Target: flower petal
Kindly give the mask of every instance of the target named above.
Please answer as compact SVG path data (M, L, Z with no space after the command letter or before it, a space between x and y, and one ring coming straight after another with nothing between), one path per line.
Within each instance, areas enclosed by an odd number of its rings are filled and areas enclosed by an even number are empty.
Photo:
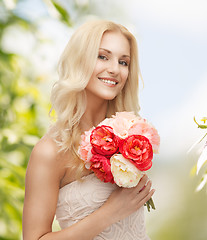
M205 185L207 181L207 174L204 174L200 184L197 186L196 191L197 192L201 190Z
M136 168L130 161L122 156L122 154L115 154L110 158L111 166L111 171L114 178L114 182L119 186L128 188L135 187L138 183L143 174L143 173Z
M197 174L198 174L201 168L205 163L207 160L207 146L205 146L197 162Z

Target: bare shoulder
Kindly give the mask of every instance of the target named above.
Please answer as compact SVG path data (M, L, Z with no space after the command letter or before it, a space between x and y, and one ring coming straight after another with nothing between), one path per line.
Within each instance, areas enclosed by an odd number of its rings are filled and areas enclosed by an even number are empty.
M26 174L25 185L25 194L23 216L23 234L26 239L38 239L47 232L50 232L52 227L52 222L55 214L58 197L59 190L61 181L64 176L66 169L66 165L64 159L59 158L59 154L58 147L54 140L50 138L45 136L35 145L32 151L29 161Z
M34 172L35 170L40 171L40 172L45 174L49 171L54 173L53 177L57 177L60 181L63 176L64 176L65 170L66 161L64 157L65 156L61 156L62 154L58 151L59 149L55 141L51 138L47 136L44 136L34 147L31 153L31 154L28 165L27 172Z
M57 159L58 153L58 148L56 142L51 138L47 136L42 137L39 141L34 147L31 154L31 157L39 157L45 159L47 161L49 158L50 160L51 161L55 161Z

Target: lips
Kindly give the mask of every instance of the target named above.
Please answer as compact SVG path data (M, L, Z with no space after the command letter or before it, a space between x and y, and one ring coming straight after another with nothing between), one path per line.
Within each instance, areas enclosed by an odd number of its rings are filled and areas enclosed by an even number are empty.
M99 80L107 84L114 85L114 86L118 84L118 81L116 79L110 78L98 78Z

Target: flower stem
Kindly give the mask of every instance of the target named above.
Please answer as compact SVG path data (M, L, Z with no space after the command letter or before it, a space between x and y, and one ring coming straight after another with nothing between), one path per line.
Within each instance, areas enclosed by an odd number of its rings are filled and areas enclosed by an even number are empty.
M155 210L155 208L156 210L155 205L152 198L151 198L143 205L147 206L148 212L150 212L150 208L151 208Z

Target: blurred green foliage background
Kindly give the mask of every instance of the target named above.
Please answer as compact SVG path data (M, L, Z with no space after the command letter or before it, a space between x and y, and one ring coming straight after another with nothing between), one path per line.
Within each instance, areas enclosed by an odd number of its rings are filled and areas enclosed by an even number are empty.
M26 57L10 52L5 51L1 43L0 45L0 105L0 188L0 239L21 239L21 233L22 212L24 196L24 182L27 163L33 146L45 131L41 118L45 118L50 104L43 100L41 91L37 88L40 80L35 74L30 62ZM35 36L36 29L35 24L27 20L15 13L14 9L10 9L4 2L0 2L0 9L1 14L0 19L0 44L7 29L13 26L21 27L25 32L30 31ZM40 116L42 107L44 114ZM15 46L15 38L12 38L13 43Z
M34 145L45 132L49 124L48 114L50 107L48 91L44 89L51 85L51 76L37 71L34 67L30 57L15 51L9 51L5 46L5 35L8 34L8 29L12 29L19 28L25 35L25 48L27 43L27 37L28 33L32 36L35 42L35 46L43 44L50 44L51 39L44 39L39 32L38 26L41 22L40 18L29 18L30 13L25 14L18 10L18 5L22 9L28 1L6 0L0 2L0 239L21 239L22 226L21 228L24 193L24 183L26 168L31 151ZM178 155L176 159L166 162L157 159L151 173L155 186L158 190L154 198L157 210L147 215L147 230L150 236L154 240L203 240L207 239L207 217L206 196L204 190L198 194L193 194L197 181L189 176L189 170L193 165L196 155L187 160L184 155ZM72 11L69 13L64 6L58 1L43 1L45 12L48 18L53 18L68 28L72 28L77 19L92 14L101 15L101 10L97 9L88 1L64 1L70 4ZM12 40L15 47L15 34ZM53 229L58 229L56 222Z

